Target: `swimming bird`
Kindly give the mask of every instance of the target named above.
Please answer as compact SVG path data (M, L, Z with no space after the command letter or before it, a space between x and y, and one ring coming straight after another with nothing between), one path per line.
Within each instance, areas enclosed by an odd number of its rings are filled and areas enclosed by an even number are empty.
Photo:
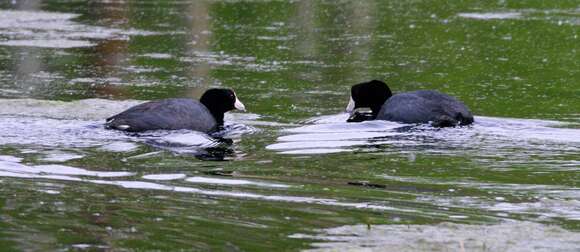
M209 133L217 130L224 122L224 113L234 109L245 111L245 107L242 102L238 99L234 91L230 89L220 89L214 88L206 91L202 96L199 101L187 98L174 98L152 101L143 103L130 108L118 114L106 119L105 127L109 129L113 129L131 132L139 132L151 130L171 130L186 129Z
M413 123L420 124L429 123L433 126L438 127L451 127L459 125L467 125L472 124L474 120L472 115L468 108L461 102L454 97L434 90L423 90L393 94L387 84L378 80L374 80L357 84L351 87L351 96L350 101L346 109L351 115L347 122L358 122L368 120L381 120L394 121L404 123ZM368 108L372 111L369 113L357 113L355 110L359 108Z

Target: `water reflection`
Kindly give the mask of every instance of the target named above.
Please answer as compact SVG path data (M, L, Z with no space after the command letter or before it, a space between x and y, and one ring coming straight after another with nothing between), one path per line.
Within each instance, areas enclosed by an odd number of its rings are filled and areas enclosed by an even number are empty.
M169 133L162 131L157 132L133 133L131 136L144 140L145 143L156 148L167 150L173 153L192 155L202 160L209 161L223 161L232 159L236 154L234 147L234 140L228 138L214 137L201 133L186 131L178 131Z
M518 240L521 228L533 230L548 243L556 232L577 240L568 232L543 228L539 222L571 229L579 229L578 168L579 128L566 122L580 122L578 111L578 8L574 2L530 2L449 3L441 1L156 1L31 1L0 2L0 96L20 99L0 99L0 193L3 221L0 225L0 244L24 250L110 249L117 250L225 250L246 250L301 249L314 239L355 237L384 246L386 237L446 243L444 239L428 240L440 231L449 236L469 234L461 238L481 237L482 224L528 220L537 224L492 227L487 231L503 234L492 241ZM479 117L474 127L442 129L375 121L349 125L341 113L351 85L366 79L384 79L399 90L435 89L461 98ZM146 136L134 136L102 129L103 119L145 100L172 97L198 97L205 88L215 86L233 87L253 114L227 114L231 128L212 136L188 132L159 132ZM335 235L326 233L326 227L344 227ZM297 239L278 239L293 234L311 234ZM407 235L398 223L419 231ZM438 225L440 221L454 222L453 227ZM231 162L208 162L201 159L226 160ZM555 248L566 248L564 243L554 243ZM473 228L456 223L470 223Z

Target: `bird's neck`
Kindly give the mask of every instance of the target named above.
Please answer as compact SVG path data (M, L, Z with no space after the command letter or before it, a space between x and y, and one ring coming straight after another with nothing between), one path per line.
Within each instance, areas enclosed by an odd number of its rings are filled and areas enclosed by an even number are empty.
M372 112L374 118L376 118L379 113L380 109L381 111L382 105L380 106L375 106L370 108Z
M217 124L219 125L223 125L224 121L224 112L218 111L214 111L210 110L210 112L214 118Z

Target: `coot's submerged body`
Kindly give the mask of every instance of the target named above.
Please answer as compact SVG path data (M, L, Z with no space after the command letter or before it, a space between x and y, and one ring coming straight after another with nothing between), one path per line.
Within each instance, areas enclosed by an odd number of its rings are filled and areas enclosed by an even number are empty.
M358 122L368 120L383 120L400 122L405 123L429 123L436 127L450 127L460 125L468 125L473 123L473 116L467 107L461 102L455 98L437 91L427 90L408 92L393 95L387 85L381 81L373 80L373 81L362 83L355 85L351 88L351 100L346 110L353 113L347 122ZM372 115L358 113L354 110L358 108L370 108Z
M237 98L234 92L228 89L210 89L203 94L200 101L186 98L173 98L147 102L133 107L107 119L105 127L109 129L114 129L131 132L139 132L151 130L171 130L188 129L208 133L216 130L223 124L224 113L230 110L236 109L245 111L245 107Z

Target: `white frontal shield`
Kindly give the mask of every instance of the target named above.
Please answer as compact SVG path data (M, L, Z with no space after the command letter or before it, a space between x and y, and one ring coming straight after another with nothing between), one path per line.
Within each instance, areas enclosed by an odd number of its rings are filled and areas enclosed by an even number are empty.
M350 100L345 110L346 110L346 112L350 113L354 110L355 106L355 103L351 95Z
M245 112L246 110L244 104L237 98L237 94L236 96L234 92L235 97L236 101L235 99L234 107L238 110L243 111Z

